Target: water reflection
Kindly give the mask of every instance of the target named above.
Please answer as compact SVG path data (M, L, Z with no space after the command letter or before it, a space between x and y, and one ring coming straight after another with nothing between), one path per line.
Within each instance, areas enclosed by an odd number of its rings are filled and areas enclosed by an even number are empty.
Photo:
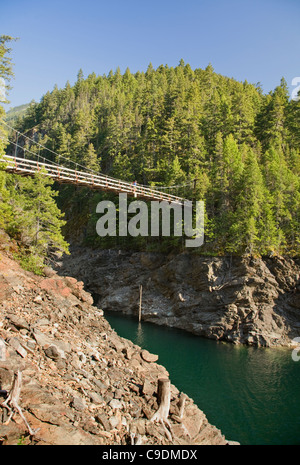
M159 355L159 361L168 371L173 384L180 390L188 394L205 413L209 421L218 427L227 438L238 441L242 444L299 444L300 432L300 363L292 360L290 350L246 347L204 339L176 329L163 327L145 322L138 323L137 318L131 318L112 312L105 312L105 316L120 336L130 339L139 346Z
M144 347L145 339L143 330L141 322L138 322L136 333L136 335L133 341L136 344L141 347Z

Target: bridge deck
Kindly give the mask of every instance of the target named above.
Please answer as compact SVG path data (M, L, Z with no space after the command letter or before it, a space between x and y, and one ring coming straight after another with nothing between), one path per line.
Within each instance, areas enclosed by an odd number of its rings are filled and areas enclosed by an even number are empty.
M63 166L47 163L42 163L36 160L21 158L5 155L0 159L0 163L3 163L7 172L13 173L24 176L32 176L44 169L45 175L50 177L60 183L67 183L87 187L94 190L111 191L117 193L127 193L128 195L149 200L163 200L171 203L183 205L186 202L191 203L191 201L163 192L153 188L137 185L100 174L96 175L91 173L69 169Z

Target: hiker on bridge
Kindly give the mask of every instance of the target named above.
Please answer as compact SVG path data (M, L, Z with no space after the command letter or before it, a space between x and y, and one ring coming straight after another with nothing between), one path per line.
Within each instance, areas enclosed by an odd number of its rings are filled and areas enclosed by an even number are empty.
M136 190L137 182L138 181L134 181L133 183L134 187L134 196L136 199L137 195Z

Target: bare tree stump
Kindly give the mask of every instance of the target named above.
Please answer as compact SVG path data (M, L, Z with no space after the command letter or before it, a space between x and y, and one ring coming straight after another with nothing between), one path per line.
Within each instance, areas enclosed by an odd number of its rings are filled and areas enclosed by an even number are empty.
M170 380L167 378L160 378L162 379L158 379L158 387L157 391L158 399L158 403L161 409L164 413L163 417L168 418L169 414L170 404Z
M172 440L172 436L170 432L166 429L165 425L167 425L171 430L171 426L168 419L170 407L170 400L171 396L170 385L170 380L166 378L158 379L158 390L157 388L158 404L159 406L157 412L153 416L150 421L152 422L156 421L160 423L164 426L165 432L169 440Z

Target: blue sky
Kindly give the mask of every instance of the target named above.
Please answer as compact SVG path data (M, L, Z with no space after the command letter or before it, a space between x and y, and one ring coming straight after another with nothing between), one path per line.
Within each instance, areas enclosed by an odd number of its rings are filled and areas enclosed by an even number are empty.
M285 77L291 92L292 79L300 75L299 47L300 43L300 0L147 0L79 0L0 0L0 33L20 38L14 45L12 54L15 76L11 83L13 87L9 95L10 103L7 108L29 102L33 99L37 101L56 84L63 88L68 80L73 84L81 67L85 76L93 72L99 75L107 74L119 66L123 73L128 66L131 72L146 71L150 61L155 68L162 64L176 67L181 58L193 68L205 68L210 62L217 72L244 82L245 78L252 83L260 82L265 93L275 88L280 82L281 77Z

